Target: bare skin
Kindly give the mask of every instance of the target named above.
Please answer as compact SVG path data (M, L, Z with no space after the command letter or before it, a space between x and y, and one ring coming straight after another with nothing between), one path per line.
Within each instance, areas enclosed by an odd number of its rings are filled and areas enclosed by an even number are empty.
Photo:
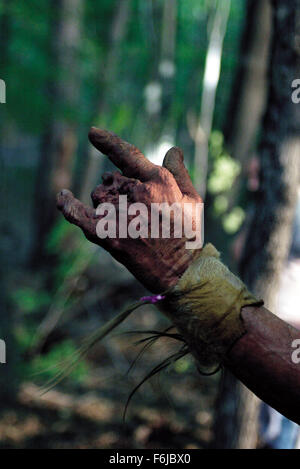
M252 307L244 307L242 311L242 317L244 321L247 333L237 341L228 354L225 364L235 376L239 379L260 398L288 418L300 424L300 363L293 363L292 354L295 350L292 346L293 340L300 339L300 331L280 319L263 307L256 308Z
M91 196L94 208L86 206L76 199L70 191L64 190L57 195L57 206L63 213L66 219L80 227L89 240L110 252L113 257L126 266L131 273L145 286L152 292L161 292L176 284L178 279L186 269L195 256L195 250L187 250L185 246L186 238L169 239L155 238L133 238L99 239L96 232L96 225L100 218L95 210L99 203L110 202L118 208L119 195L127 194L129 202L143 202L148 208L152 202L166 202L170 205L174 203L184 204L189 203L194 204L203 202L194 188L183 162L183 154L179 148L173 147L167 152L162 167L153 164L135 147L109 132L92 128L89 134L89 139L97 149L106 154L113 163L123 172L105 173L102 177L104 183L96 187Z
M152 292L161 292L175 285L180 277L196 256L196 250L187 250L185 246L186 238L177 239L149 238L141 239L121 238L100 240L96 233L96 226L100 216L96 214L96 208L100 202L112 202L118 209L118 196L126 193L130 202L141 202L149 206L152 202L187 203L197 204L202 201L194 188L183 162L182 151L175 147L167 152L162 167L153 164L136 148L110 132L92 128L89 134L90 140L95 147L107 156L122 172L107 173L103 174L103 184L96 187L92 194L94 208L86 206L76 199L70 191L64 190L57 195L57 205L67 220L79 226L90 241L103 247L116 259L126 266L140 282ZM300 338L300 332L279 319L264 308L246 307L242 309L242 317L245 323L247 333L237 341L228 353L225 364L242 382L267 403L292 420L300 424L300 364L293 363L291 356L293 351L292 340Z

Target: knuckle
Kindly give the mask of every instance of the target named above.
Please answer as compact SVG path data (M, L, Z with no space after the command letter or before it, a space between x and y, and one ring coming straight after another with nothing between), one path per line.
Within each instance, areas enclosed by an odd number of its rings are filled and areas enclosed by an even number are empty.
M164 184L169 182L170 180L171 175L167 168L161 167L158 172L158 177L160 181L160 182Z
M99 195L99 186L97 186L91 193L91 198L93 202L98 201Z
M149 199L153 199L153 198L155 191L152 183L146 183L139 187L138 196L139 199L145 199L145 200Z
M103 184L99 185L93 190L91 194L91 198L93 203L94 208L96 208L97 205L102 202L105 201L108 189L103 185L101 185Z

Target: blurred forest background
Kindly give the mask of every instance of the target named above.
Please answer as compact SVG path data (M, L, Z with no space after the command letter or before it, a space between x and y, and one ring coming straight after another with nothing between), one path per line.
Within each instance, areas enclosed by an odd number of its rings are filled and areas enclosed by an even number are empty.
M55 193L62 188L71 188L77 197L87 201L102 172L112 168L106 158L93 150L86 137L91 125L111 130L136 145L155 163L160 164L166 151L175 144L183 148L187 165L197 188L205 200L205 237L222 252L223 258L274 311L279 279L289 253L295 206L299 184L300 125L299 108L291 99L293 79L299 78L300 10L299 0L107 0L1 0L0 5L0 78L6 82L6 104L0 104L0 185L1 292L0 337L6 341L8 363L0 365L0 446L4 448L159 448L256 447L260 445L258 430L258 400L225 371L210 377L200 376L191 358L184 358L143 385L133 398L124 424L122 416L127 397L135 386L174 348L168 339L162 339L146 351L127 373L143 344L135 345L144 335L125 332L163 329L169 324L150 306L138 311L112 336L96 347L68 378L42 397L39 388L55 375L63 359L73 354L83 338L146 292L129 273L103 250L88 243L79 230L67 223L55 208Z

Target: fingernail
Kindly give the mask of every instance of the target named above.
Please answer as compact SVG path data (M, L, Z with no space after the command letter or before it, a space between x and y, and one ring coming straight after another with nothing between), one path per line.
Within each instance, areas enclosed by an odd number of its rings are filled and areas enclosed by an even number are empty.
M67 195L70 191L66 189L62 189L60 192L61 197L62 196Z

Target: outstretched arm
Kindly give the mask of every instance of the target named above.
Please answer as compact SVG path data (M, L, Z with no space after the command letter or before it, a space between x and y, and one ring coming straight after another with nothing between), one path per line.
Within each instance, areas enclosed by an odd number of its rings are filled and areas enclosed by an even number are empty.
M187 342L192 344L192 353L198 358L200 348L203 355L203 341L197 345L195 330L199 332L199 337L203 335L201 331L206 329L204 339L214 333L210 324L210 316L220 314L214 304L229 304L221 319L216 318L214 323L224 343L228 343L231 324L236 330L237 338L223 357L223 363L248 387L262 399L283 414L300 424L300 364L293 363L292 356L293 350L292 345L293 339L300 339L300 332L279 319L262 306L250 306L255 304L236 278L214 257L200 259L202 254L201 249L186 249L186 237L167 239L160 237L139 237L135 239L120 236L119 230L116 238L100 239L97 233L97 224L102 217L97 210L99 204L108 202L114 205L119 215L119 195L127 195L129 203L144 203L151 211L151 204L164 202L169 205L176 204L181 207L194 226L195 211L189 209L201 203L201 199L194 188L184 165L182 151L175 147L169 150L165 157L162 167L153 164L135 147L109 132L92 128L89 137L94 146L108 157L122 172L107 173L103 174L103 184L96 187L92 194L94 208L86 206L76 199L70 191L64 190L58 194L57 205L67 220L79 226L90 241L100 245L110 252L112 256L126 266L142 284L155 293L177 288L179 282L184 289L184 279L190 276L185 274L194 263L198 261L200 280L196 285L204 299L199 305L199 315L191 314L188 303L174 317L172 308L167 312L168 316L183 333ZM194 302L193 289L184 291L190 302ZM237 309L240 319L227 311ZM214 287L214 268L219 276ZM228 330L222 336L222 326ZM190 324L185 328L184 320ZM241 291L244 302L241 302ZM217 335L213 341L219 340ZM188 214L185 207L189 207Z
M280 319L263 307L256 308L252 307L246 307L241 310L247 333L239 339L228 353L224 363L230 371L261 399L290 419L300 424L300 363L296 363L292 358L292 353L299 355L292 345L293 341L300 338L300 331L291 326Z

